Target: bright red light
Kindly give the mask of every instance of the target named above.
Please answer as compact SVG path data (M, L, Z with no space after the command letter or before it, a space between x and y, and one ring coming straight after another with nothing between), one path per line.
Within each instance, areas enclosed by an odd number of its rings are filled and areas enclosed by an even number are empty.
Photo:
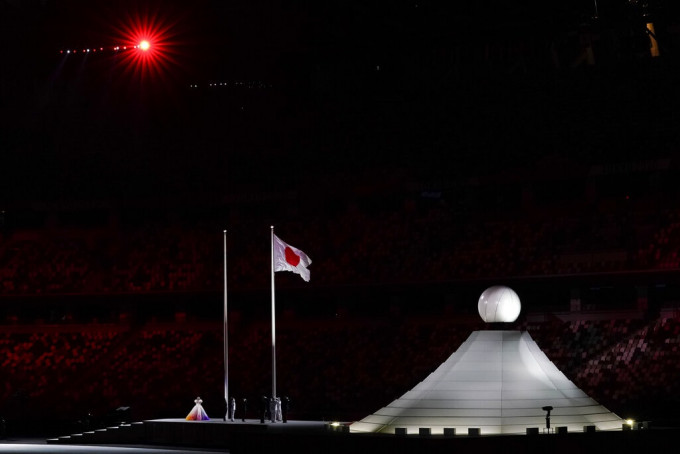
M144 9L130 14L117 27L115 39L120 42L123 51L120 55L122 67L125 72L131 73L140 79L152 78L157 79L165 77L173 66L178 63L176 59L177 54L176 29L177 23L168 20L167 11Z

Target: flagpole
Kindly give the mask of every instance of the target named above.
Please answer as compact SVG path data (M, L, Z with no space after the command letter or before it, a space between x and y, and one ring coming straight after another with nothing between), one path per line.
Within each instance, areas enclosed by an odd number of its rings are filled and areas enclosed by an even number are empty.
M224 310L224 323L223 330L224 352L224 396L226 405L225 422L228 418L229 408L229 397L228 374L228 322L227 299L227 231L225 228L224 233Z
M275 319L275 295L274 262L274 227L272 224L271 229L271 321L272 343L272 399L276 398L276 342Z

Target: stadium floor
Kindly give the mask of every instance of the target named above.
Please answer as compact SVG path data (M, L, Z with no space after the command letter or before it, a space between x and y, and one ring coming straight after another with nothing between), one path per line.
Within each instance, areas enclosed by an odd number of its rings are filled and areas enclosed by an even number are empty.
M217 452L225 453L230 451L223 449L216 449L177 447L137 446L114 446L92 445L52 445L40 440L6 440L0 443L0 453L19 454L33 453L78 454L90 453L95 454L176 454L180 453L201 454L213 454Z

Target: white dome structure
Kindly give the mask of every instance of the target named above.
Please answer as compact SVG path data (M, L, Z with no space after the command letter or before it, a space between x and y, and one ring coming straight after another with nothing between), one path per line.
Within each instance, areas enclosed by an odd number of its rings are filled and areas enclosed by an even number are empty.
M554 427L566 426L569 432L581 432L585 426L595 426L597 430L621 430L623 420L587 395L565 376L543 353L527 331L474 331L464 343L438 368L412 389L388 405L350 426L350 432L396 433L397 428L406 429L408 433L417 434L420 428L430 428L432 434L443 434L445 428L454 428L456 433L465 434L471 428L478 428L481 434L525 434L528 427L543 428L546 423L546 413L542 407L553 406L551 418Z
M478 304L478 312L485 323L495 323L499 322L506 323L511 323L517 320L521 310L521 304L518 296L515 291L508 287L499 285L487 288L480 296Z
M442 364L413 388L386 406L350 425L350 432L397 433L419 433L421 428L429 428L432 434L445 434L447 428L463 434L474 428L481 434L527 434L527 428L541 428L547 425L545 408L551 407L554 427L562 426L573 432L584 430L586 426L595 426L596 430L621 430L623 420L582 391L559 370L542 351L527 331L485 330L472 332L466 341ZM483 292L477 306L484 322L513 322L518 318L521 308L519 298L513 290L504 286L493 286Z

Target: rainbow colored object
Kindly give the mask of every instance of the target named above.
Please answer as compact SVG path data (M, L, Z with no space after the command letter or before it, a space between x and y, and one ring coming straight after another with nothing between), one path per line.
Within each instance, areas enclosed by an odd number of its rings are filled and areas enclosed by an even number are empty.
M204 420L208 420L210 419L201 404L202 404L203 400L198 396L195 400L195 405L185 419L188 420L199 421Z

